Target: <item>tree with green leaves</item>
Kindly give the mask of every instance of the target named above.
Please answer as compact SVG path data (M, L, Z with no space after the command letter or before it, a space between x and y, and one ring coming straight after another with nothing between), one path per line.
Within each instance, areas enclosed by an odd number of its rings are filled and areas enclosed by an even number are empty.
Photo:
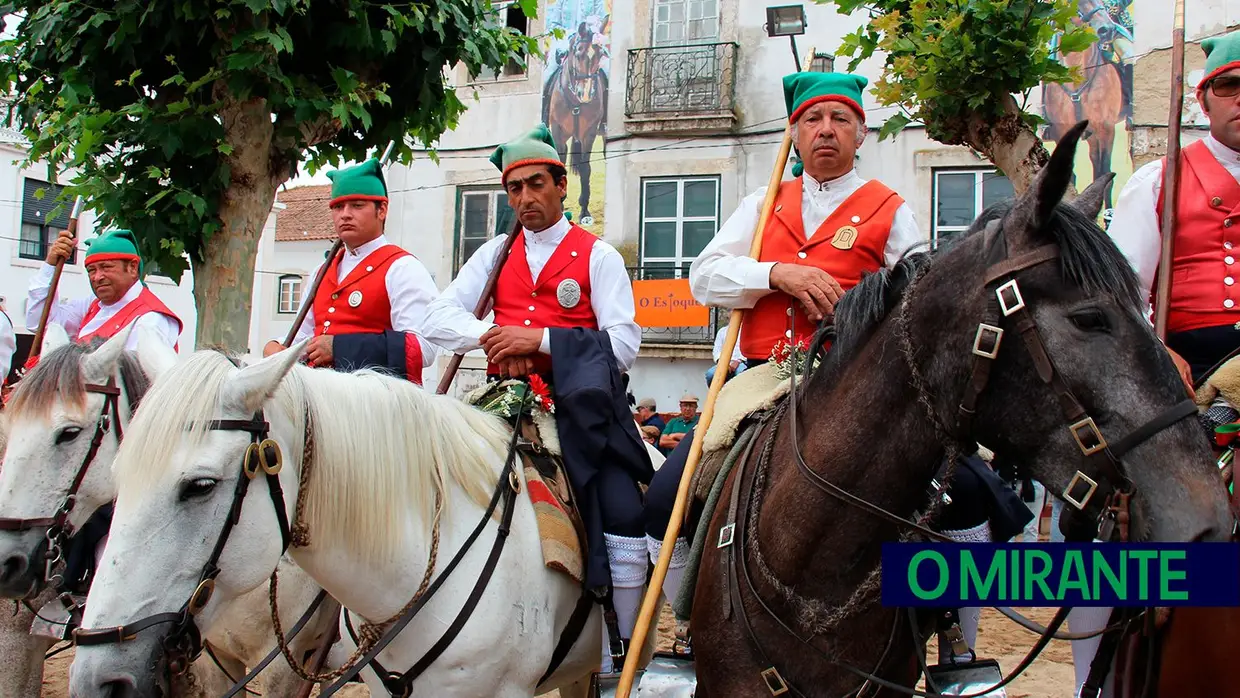
M257 244L279 187L295 173L299 162L308 161L311 169L376 155L395 142L391 158L410 163L414 147L429 147L456 123L466 107L446 80L445 70L463 61L472 77L484 67L498 68L538 52L536 41L504 26L487 0L421 0L415 4L361 0L112 0L100 4L69 0L17 0L3 6L11 38L0 43L0 55L15 116L31 143L29 162L44 160L57 170L74 172L67 196L82 195L104 223L135 230L144 255L175 280L191 265L198 316L197 344L245 352ZM523 13L534 16L538 0L520 0Z
M852 58L849 71L880 50L886 56L884 73L874 87L880 105L901 107L880 129L880 140L898 132L910 123L921 122L930 137L948 145L966 145L985 156L1010 178L1018 192L1024 191L1049 157L1035 130L1041 118L1026 111L1016 95L1027 97L1032 89L1042 84L1072 82L1082 77L1056 60L1052 42L1060 54L1085 50L1096 37L1088 25L1077 24L1077 0L814 0L821 4L834 4L842 15L867 9L871 19L846 37L838 53Z

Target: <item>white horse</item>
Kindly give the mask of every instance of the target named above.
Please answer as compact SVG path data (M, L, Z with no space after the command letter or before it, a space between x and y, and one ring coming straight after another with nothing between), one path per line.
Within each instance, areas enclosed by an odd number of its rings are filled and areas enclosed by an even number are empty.
M100 417L105 409L105 396L84 390L83 384L103 385L111 379L118 388L119 424L109 429L90 462L68 521L78 531L93 512L116 497L116 485L111 469L119 444L149 383L133 354L123 350L129 333L122 333L93 351L72 343L59 325L48 325L40 362L23 380L5 414L10 439L0 472L0 518L42 518L56 512L85 460ZM224 669L237 680L275 646L266 588L238 598L221 612L228 617L206 639ZM17 599L46 590L42 561L47 525L24 531L0 531L0 596ZM321 589L289 561L281 562L281 617L286 628L294 624ZM219 696L233 683L205 653L192 667L193 678L177 682L177 695ZM266 696L296 696L301 681L280 657L261 674ZM312 650L336 621L319 613L292 644L299 653ZM51 640L29 636L30 617L24 618L25 634L38 645L39 663ZM36 690L4 695L38 695L38 684L26 679Z
M35 616L27 607L15 603L11 613L5 604L0 604L0 655L5 661L0 664L0 696L36 696L40 694L42 685L44 656L54 643L50 638L33 635L29 632ZM0 462L2 462L7 440L7 421L0 411ZM38 608L55 598L54 593L49 589L30 601L33 607Z
M119 493L111 536L88 602L84 625L94 629L130 623L148 615L179 609L194 591L230 508L252 434L243 431L211 428L211 420L249 420L260 412L284 456L278 476L290 521L301 496L311 545L290 550L295 561L354 614L354 624L389 620L412 598L428 568L436 500L443 502L435 573L441 572L481 520L503 470L511 434L505 422L448 396L436 396L402 380L368 371L347 374L296 365L305 343L239 370L218 353L204 351L182 358L144 337L138 352L143 365L157 378L117 457ZM563 663L543 685L538 684L582 591L578 582L545 566L533 506L525 495L516 496L510 534L483 596L454 641L412 686L412 696L522 698L560 688L582 695L601 658L602 619L597 605ZM261 474L255 478L220 558L214 594L197 617L200 627L212 628L222 604L266 582L280 557L281 537L267 481ZM454 573L378 658L384 667L401 672L415 664L451 625L482 572L499 528L493 515ZM71 674L72 696L150 695L159 679L150 659L159 655L160 633L152 628L127 644L79 647ZM374 676L363 675L373 695L388 694ZM303 463L308 436L313 442L313 458ZM516 484L525 490L519 467Z

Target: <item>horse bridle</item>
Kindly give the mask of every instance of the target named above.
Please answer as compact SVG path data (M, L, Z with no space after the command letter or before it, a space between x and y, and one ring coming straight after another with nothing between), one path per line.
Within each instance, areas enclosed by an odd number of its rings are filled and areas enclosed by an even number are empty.
M77 494L87 475L105 436L114 425L118 442L122 439L123 433L119 403L120 390L112 377L103 385L87 383L84 387L87 393L100 394L105 397L105 403L99 415L89 447L55 513L51 517L35 518L0 518L0 531L22 532L47 526L46 537L48 547L45 555L44 582L58 589L65 581L60 573L53 574L53 569L63 558L63 552L74 532L69 517L76 505Z
M1128 540L1127 506L1136 489L1125 471L1123 457L1156 434L1197 413L1195 402L1187 398L1166 409L1117 441L1109 442L1092 417L1073 393L1054 364L1038 330L1038 326L1023 297L1015 274L1059 258L1058 244L1047 244L1012 258L1008 254L1006 239L997 220L986 226L984 245L990 260L984 279L984 286L990 291L986 314L977 327L971 352L973 357L971 376L958 409L955 439L967 439L980 395L985 389L1006 332L1013 330L1019 333L1034 364L1039 379L1055 393L1071 435L1087 464L1098 464L1092 477L1084 468L1078 469L1061 495L1071 505L1083 512L1100 493L1105 503L1097 513L1097 539L1109 541L1118 524L1121 542ZM905 353L919 390L925 389L910 355Z
M1055 368L1014 275L1060 257L1058 244L1047 244L1010 259L999 220L986 225L984 244L989 263L983 279L990 296L985 317L979 322L972 348L972 374L959 407L954 433L945 430L933 410L925 382L915 363L907 331L908 307L919 276L905 290L900 310L902 351L921 402L948 445L967 439L979 396L984 391L1007 329L1019 332L1035 364L1039 378L1054 391L1069 424L1069 430L1087 462L1101 462L1097 479L1079 469L1061 495L1083 512L1102 490L1106 502L1098 514L1098 539L1110 540L1117 526L1121 542L1128 539L1128 503L1135 489L1124 471L1121 457L1159 432L1198 412L1191 398L1177 403L1114 443L1109 442ZM746 522L738 517L747 515L752 500L740 507L740 490L744 485L744 459L738 464L727 521L720 533L729 603L743 623L751 647L766 666L760 678L773 695L804 695L781 674L761 645L746 610L739 583L742 578L767 616L802 645L864 681L861 687L847 695L858 694L871 684L915 696L942 696L931 683L925 691L896 684L878 676L887 652L870 672L822 651L778 615L758 593L745 560ZM797 434L796 360L794 356L787 404L794 457L799 472L820 490L838 500L936 541L954 542L946 536L852 494L811 469L804 458ZM1012 673L991 687L969 696L986 695L1013 682L1055 637L1072 608L1061 607L1033 647ZM937 487L932 508L949 483L944 479ZM778 415L768 438L774 440L779 420ZM909 615L914 634L919 634L914 617ZM918 650L923 672L926 663ZM1005 329L1005 321L1015 324Z
M245 431L252 437L243 457L229 512L209 559L203 566L198 585L180 610L151 615L125 625L98 629L77 628L73 633L75 645L84 646L124 643L135 639L140 631L160 624L173 623L176 627L162 640L172 674L182 673L202 651L202 638L194 619L208 604L215 588L215 580L220 572L218 561L234 527L239 521L250 482L261 474L265 476L281 532L282 553L288 549L292 539L283 492L279 479L282 463L282 455L278 443L268 437L269 425L260 409L250 420L213 420L207 425L210 431Z

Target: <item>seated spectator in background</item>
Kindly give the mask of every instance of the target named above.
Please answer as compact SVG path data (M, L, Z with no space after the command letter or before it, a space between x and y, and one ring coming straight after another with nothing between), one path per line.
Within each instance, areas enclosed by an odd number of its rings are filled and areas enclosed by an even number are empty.
M648 426L655 427L658 431L661 434L666 425L665 420L657 413L656 401L652 398L644 398L637 404L637 420L640 426L644 427Z
M713 364L704 374L708 389L713 380L722 351L728 327L725 325L718 330L714 343L713 352ZM729 380L745 370L747 366L740 348L739 340L734 347L729 365L729 372L724 381Z
M680 399L680 414L669 422L664 428L658 445L661 451L668 453L681 443L684 437L698 422L698 415L697 411L698 401L695 395L687 394Z

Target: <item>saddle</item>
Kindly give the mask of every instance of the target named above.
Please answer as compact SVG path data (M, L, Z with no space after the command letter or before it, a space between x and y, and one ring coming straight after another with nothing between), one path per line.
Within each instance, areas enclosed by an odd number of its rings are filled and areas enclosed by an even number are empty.
M503 418L519 431L517 451L521 459L526 491L535 509L545 566L563 573L579 583L583 583L586 546L586 534L564 466L554 416L540 407L528 405L524 413L517 415L526 385L520 381L510 380L485 384L466 396L465 401L483 411Z

